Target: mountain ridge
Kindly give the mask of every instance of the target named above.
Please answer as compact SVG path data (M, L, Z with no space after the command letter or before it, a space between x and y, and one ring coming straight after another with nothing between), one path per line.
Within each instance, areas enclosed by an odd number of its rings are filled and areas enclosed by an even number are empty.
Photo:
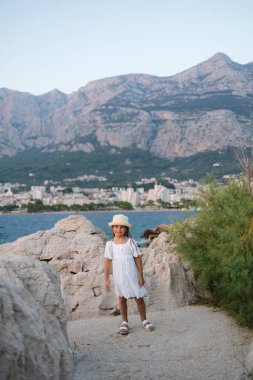
M135 148L150 152L154 157L169 159L188 157L200 153L225 149L236 145L253 146L253 62L242 65L233 61L225 53L217 53L210 58L173 76L161 77L145 74L129 74L100 79L90 82L69 95L55 89L45 94L35 96L29 93L11 90L4 88L0 88L0 157L9 157L30 149L38 149L44 152L60 151L73 152L80 151L88 153L107 146L113 149Z

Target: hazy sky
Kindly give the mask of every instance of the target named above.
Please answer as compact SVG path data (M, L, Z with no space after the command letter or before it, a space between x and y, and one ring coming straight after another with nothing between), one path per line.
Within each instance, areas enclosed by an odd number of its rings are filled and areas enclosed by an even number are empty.
M160 76L171 76L191 67L208 59L217 52L223 52L236 62L243 64L253 61L253 0L0 0L0 87L29 92L35 95L46 93L56 88L66 93L70 93L77 90L91 81L117 75L133 73L142 73Z

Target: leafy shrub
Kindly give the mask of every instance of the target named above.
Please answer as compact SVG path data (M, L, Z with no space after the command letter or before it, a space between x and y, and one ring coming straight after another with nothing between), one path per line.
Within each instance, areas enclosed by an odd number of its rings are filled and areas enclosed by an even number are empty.
M231 182L224 189L213 182L202 188L199 201L200 211L194 219L175 224L173 232L179 252L189 261L196 273L200 282L212 293L214 303L221 306L232 314L243 324L253 326L253 197L249 194L245 185Z

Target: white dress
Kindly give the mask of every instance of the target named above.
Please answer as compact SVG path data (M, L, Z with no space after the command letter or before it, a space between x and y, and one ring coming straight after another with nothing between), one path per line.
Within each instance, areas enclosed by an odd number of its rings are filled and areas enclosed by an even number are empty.
M126 243L122 244L117 244L112 241L107 241L105 248L105 252L104 256L112 260L113 274L115 288L115 292L117 296L127 298L141 298L147 295L147 292L144 286L139 286L138 281L138 271L135 262L134 257L140 256L140 251L137 245L133 239L129 239Z

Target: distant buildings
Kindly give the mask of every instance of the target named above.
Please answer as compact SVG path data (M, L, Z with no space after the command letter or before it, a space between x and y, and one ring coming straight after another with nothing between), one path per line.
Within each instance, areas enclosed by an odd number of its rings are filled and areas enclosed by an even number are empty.
M8 183L0 184L0 207L14 204L20 207L36 200L40 200L45 205L52 205L61 204L69 206L78 205L82 205L92 203L98 204L99 203L106 204L120 201L129 203L135 208L159 201L159 200L172 206L179 203L184 199L192 200L198 196L198 183L192 180L184 181L179 181L166 178L175 188L168 188L160 184L157 184L155 178L150 179L143 179L135 184L142 187L134 187L120 188L114 187L110 189L70 187L68 188L61 186L32 186L29 191L19 190L26 185ZM154 183L153 188L145 191L143 186Z

